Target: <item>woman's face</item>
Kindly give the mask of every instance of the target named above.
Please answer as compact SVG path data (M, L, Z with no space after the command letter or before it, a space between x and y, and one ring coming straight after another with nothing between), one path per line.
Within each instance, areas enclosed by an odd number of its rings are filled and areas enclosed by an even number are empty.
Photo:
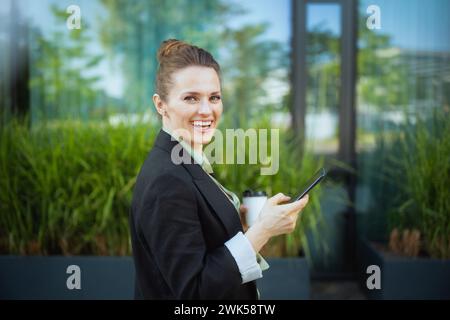
M174 72L171 77L172 85L168 93L167 102L160 101L160 109L165 109L166 115L163 111L163 125L168 129L177 134L182 136L185 141L189 143L196 149L201 149L204 144L208 144L211 140L220 118L223 110L221 95L220 81L217 73L213 68L198 66L191 66ZM158 107L157 100L154 104Z

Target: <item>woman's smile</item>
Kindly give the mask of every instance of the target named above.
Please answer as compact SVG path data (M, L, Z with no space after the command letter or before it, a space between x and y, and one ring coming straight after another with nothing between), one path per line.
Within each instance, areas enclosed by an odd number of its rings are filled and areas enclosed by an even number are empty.
M209 132L214 130L215 126L215 122L214 119L210 119L208 120L195 120L191 121L191 125L195 131L203 134L204 133L209 133Z

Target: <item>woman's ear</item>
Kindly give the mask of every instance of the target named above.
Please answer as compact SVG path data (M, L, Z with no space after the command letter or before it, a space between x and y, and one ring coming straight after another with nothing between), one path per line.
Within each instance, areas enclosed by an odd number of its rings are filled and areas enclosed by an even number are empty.
M153 102L157 112L162 116L166 114L166 111L164 107L164 104L161 98L158 94L155 93L152 98L153 100Z

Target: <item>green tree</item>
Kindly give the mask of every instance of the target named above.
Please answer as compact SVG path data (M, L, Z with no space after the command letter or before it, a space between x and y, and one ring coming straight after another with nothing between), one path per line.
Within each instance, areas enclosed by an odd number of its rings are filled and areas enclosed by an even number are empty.
M100 77L93 75L88 75L98 64L103 57L89 53L89 44L91 40L89 33L89 26L84 22L82 28L72 30L60 29L51 33L47 38L34 28L33 33L34 42L33 44L31 88L34 93L34 108L37 112L37 117L43 119L66 117L87 117L90 109L94 106L96 97L99 92L95 87ZM56 19L65 28L67 13L52 4L51 10Z
M316 112L325 108L332 108L337 111L339 103L340 73L340 45L339 36L328 30L319 24L315 26L308 32L307 37L307 83L308 87L307 94L307 105L312 107Z
M232 127L251 127L252 123L251 119L261 119L261 115L267 112L273 111L273 106L263 100L268 94L264 86L265 82L270 78L278 78L279 81L287 81L287 71L289 63L286 52L280 42L268 40L264 39L264 34L268 28L268 24L258 24L256 25L246 25L237 30L225 30L223 38L228 51L223 63L224 89L225 97L224 101L225 107L230 116L226 124ZM277 70L282 70L281 76L275 74Z
M102 43L109 53L120 60L123 73L126 80L125 99L127 106L132 110L141 111L149 106L154 89L154 79L157 68L156 53L161 42L169 38L176 38L190 42L216 53L222 40L218 34L221 28L229 14L236 14L237 10L233 9L222 0L201 0L193 2L186 0L165 1L161 0L138 1L110 0L102 0L101 2L106 9L107 15L101 22L101 39Z
M400 55L398 51L393 47L390 35L370 30L365 26L365 19L358 19L359 24L357 69L358 73L358 96L363 104L369 104L383 110L390 107L405 105L408 101L408 69L404 59ZM340 36L325 28L320 24L313 27L307 34L307 49L308 87L307 104L317 110L327 106L337 108L339 103L340 71ZM362 11L359 16L365 16Z
M409 91L408 89L410 76L406 62L400 55L400 51L393 46L391 36L388 34L370 30L365 25L366 19L359 19L359 25L358 30L359 34L358 53L358 82L357 91L362 103L369 104L376 107L381 110L394 109L407 104L409 99ZM365 8L361 8L360 17L365 17Z

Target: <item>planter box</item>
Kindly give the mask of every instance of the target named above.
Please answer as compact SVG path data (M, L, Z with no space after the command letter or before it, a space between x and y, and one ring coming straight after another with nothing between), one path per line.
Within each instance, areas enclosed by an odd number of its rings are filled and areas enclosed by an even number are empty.
M359 247L361 284L370 299L450 299L450 260L441 260L421 257L413 258L390 255L379 251L370 243L366 240L362 240ZM381 273L381 289L367 290L366 281L370 275L365 272L369 265L379 265Z
M134 266L132 257L115 257L81 256L68 257L58 256L0 256L0 299L95 299L134 299ZM261 299L309 299L309 272L307 263L304 258L275 258L267 260L271 267L263 273L264 277L257 281ZM68 290L66 283L71 274L66 273L67 267L71 265L76 265L80 267L81 273L81 289Z
M270 268L263 272L263 278L257 280L257 284L261 300L277 300L281 299L286 300L304 300L310 298L310 281L309 268L305 258L267 258Z
M134 265L131 257L115 257L81 256L68 257L60 256L0 256L0 299L134 299ZM81 273L81 289L68 290L66 283L71 274L66 274L68 265L76 265L80 267Z

